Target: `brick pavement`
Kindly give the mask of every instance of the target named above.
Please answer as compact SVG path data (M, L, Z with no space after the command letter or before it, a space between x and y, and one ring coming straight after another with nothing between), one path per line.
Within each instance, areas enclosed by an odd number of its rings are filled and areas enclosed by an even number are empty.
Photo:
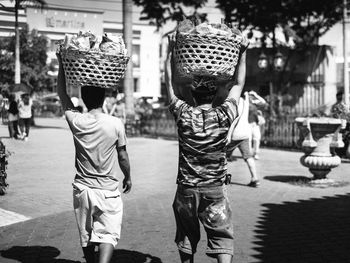
M311 176L305 167L299 165L299 158L303 153L262 149L261 158L257 163L262 181L261 188L255 189L244 186L249 182L248 169L242 159L229 163L229 170L233 175L232 184L228 186L228 192L234 212L236 237L235 246L235 262L350 262L350 225L350 192L349 163L345 163L331 172L329 176L337 182L343 182L338 187L318 188L306 186L295 181ZM71 183L74 171L73 163L74 151L71 136L64 121L60 119L37 119L38 128L33 128L28 142L14 141L7 138L2 138L8 149L15 153L9 158L8 179L10 186L7 195L0 197L0 223L10 219L5 214L10 213L32 219L0 227L0 263L15 262L57 262L61 263L84 262L78 240L78 236L71 204ZM121 240L114 258L114 262L161 262L166 263L179 262L177 251L173 240L175 231L171 205L175 189L175 179L177 163L177 141L136 138L130 138L128 149L132 165L133 187L131 194L123 196L125 203L125 214ZM196 257L196 262L214 262L204 255L205 243L203 235ZM5 126L0 126L0 136L7 137L7 131Z

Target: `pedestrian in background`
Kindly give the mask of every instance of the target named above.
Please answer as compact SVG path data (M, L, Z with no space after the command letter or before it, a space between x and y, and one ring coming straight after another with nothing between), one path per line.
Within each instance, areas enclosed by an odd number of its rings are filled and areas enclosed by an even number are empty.
M231 127L228 136L228 140L227 151L226 155L229 162L233 160L232 154L235 149L238 148L244 160L248 167L250 173L251 179L247 186L254 187L259 187L260 183L257 171L251 142L252 140L252 130L251 123L248 122L248 116L251 109L250 104L250 97L248 92L244 92L244 98L240 98L239 103L239 117L236 121L238 123L233 123Z
M259 157L261 137L261 126L265 124L265 120L263 116L262 117L262 112L256 107L260 106L265 105L266 101L254 91L251 91L247 94L249 94L249 113L248 120L251 126L251 135L252 133L251 140L252 152L254 159L258 160L261 157Z
M26 93L21 95L21 99L18 104L19 116L19 124L21 135L20 133L20 138L27 142L29 134L30 129L32 114L32 101L30 98L29 94Z
M59 70L57 88L67 122L73 135L75 150L76 175L73 184L73 204L80 237L81 244L86 262L95 263L95 245L99 250L99 263L109 263L120 238L123 210L123 204L119 190L118 165L124 175L123 185L124 193L128 193L131 189L130 165L126 146L127 140L123 124L121 120L103 112L102 108L105 97L105 89L95 86L81 86L81 96L88 112L82 113L74 109L74 106L66 91L65 75L60 55L57 55L59 63Z
M15 95L10 93L9 98L8 119L8 124L9 134L10 138L14 138L17 139L19 135L18 126L19 115L18 105L15 99Z

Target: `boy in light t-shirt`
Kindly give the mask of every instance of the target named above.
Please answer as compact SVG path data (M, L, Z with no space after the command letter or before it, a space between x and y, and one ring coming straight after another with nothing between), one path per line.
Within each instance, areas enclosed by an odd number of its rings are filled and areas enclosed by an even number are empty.
M105 89L92 86L82 86L81 91L82 99L89 112L83 113L75 110L74 106L66 92L65 76L60 56L58 55L59 66L58 85L58 92L66 118L73 135L76 154L75 159L76 174L73 184L73 198L75 214L80 236L81 245L87 263L95 263L95 246L99 247L99 263L109 263L120 237L123 209L121 194L118 189L119 184L118 175L118 164L124 175L123 185L124 193L128 193L131 188L130 165L126 145L127 141L123 124L121 120L102 112L102 107L105 95Z

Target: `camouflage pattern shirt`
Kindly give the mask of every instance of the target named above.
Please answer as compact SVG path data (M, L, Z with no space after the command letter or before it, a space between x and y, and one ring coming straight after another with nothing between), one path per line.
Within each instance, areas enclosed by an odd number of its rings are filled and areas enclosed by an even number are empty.
M237 102L233 99L226 99L224 103L218 107L205 109L200 107L193 107L175 97L169 106L169 110L174 116L178 129L179 151L179 158L177 183L190 186L201 186L220 185L224 182L227 171L226 147L227 141L227 136L230 126L237 115Z

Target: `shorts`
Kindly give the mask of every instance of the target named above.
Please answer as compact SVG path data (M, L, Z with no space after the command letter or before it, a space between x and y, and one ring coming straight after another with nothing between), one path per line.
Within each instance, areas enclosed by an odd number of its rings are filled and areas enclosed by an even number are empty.
M255 140L260 141L261 139L261 135L260 126L255 122L251 123L250 122L252 133L252 140Z
M229 145L227 147L227 157L231 156L232 152L238 147L241 153L243 159L246 160L253 157L253 154L250 142L251 143L249 139L244 139L246 140L235 141L231 141Z
M113 191L97 189L93 189L78 183L73 183L73 200L75 215L80 236L81 246L85 247L94 243L111 243L115 248L120 238L123 210L123 203L121 199L121 195L118 189Z
M173 207L176 223L176 234L175 241L180 251L187 254L195 254L200 238L200 222L202 223L207 235L207 244L206 255L213 257L219 254L234 254L234 241L233 224L232 211L228 200L226 196L225 186L201 187L190 187L178 185L176 195L174 200Z

